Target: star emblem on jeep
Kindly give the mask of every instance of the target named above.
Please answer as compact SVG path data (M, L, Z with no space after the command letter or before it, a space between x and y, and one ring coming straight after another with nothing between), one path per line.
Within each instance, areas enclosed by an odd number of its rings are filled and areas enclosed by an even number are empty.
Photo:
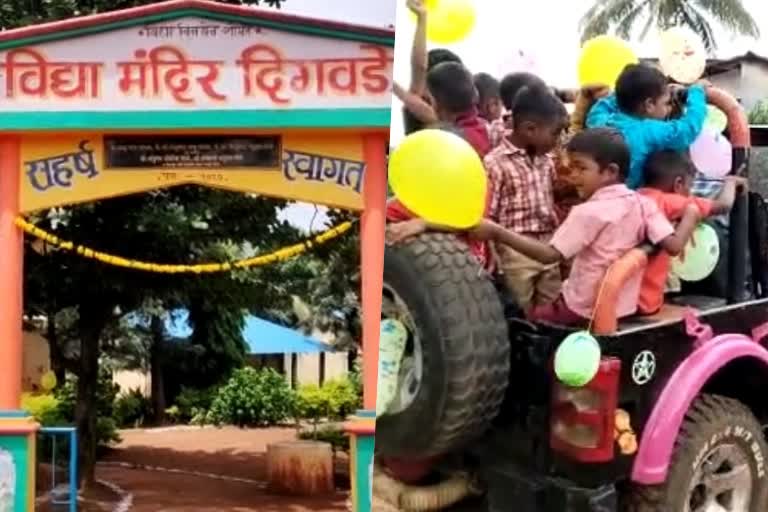
M639 385L643 385L649 382L652 378L655 372L656 366L656 360L654 354L650 351L646 350L639 353L635 358L632 367L632 378L635 383Z

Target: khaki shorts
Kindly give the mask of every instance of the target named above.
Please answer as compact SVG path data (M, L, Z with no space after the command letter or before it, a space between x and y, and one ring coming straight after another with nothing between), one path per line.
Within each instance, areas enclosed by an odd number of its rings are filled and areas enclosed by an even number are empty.
M498 244L496 250L498 255L499 269L505 284L515 297L520 307L525 310L534 307L552 303L559 297L562 287L561 268L559 263L546 265L532 259L506 246ZM536 237L543 241L547 241L551 236L542 237Z

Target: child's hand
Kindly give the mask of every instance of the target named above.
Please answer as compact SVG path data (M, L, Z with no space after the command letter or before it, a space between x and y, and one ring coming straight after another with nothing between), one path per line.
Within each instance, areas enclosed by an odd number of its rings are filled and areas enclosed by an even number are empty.
M388 245L392 245L425 232L428 227L426 222L422 219L412 219L410 220L391 224L387 226L385 234L385 240Z
M683 217L687 218L696 223L698 223L702 218L701 212L696 204L690 203L686 205L683 213Z
M495 239L501 227L491 220L483 219L478 225L470 229L469 233L472 238L483 241L490 241Z
M724 180L726 183L730 182L734 183L734 185L737 191L747 192L749 187L748 180L747 178L742 176L736 175L728 175Z
M687 87L681 84L675 83L671 83L669 84L668 85L668 89L673 98L678 98L678 96L686 91L687 91Z
M407 6L416 16L420 18L426 16L427 12L423 0L407 0Z
M606 96L610 95L610 87L605 84L598 84L594 83L592 84L588 84L582 87L580 91L582 95L590 99L599 99Z

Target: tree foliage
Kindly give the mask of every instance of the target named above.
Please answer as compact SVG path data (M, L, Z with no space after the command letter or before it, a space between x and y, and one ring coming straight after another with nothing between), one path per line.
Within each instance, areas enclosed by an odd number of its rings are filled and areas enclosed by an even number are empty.
M594 4L581 19L580 28L583 41L612 31L618 36L625 39L630 39L638 25L642 26L640 36L644 39L653 27L663 30L677 26L685 26L691 29L701 37L708 51L717 50L716 32L721 27L732 33L757 38L760 33L757 23L743 4L743 0L594 0Z
M768 125L768 100L761 100L755 105L748 115L748 120L751 125Z

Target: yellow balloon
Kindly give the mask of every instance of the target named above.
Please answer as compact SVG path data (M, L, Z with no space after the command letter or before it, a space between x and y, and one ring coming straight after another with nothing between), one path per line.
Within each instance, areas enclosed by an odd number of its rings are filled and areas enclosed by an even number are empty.
M424 0L424 6L428 13L427 22L427 38L432 42L440 44L449 44L458 42L466 38L473 30L476 20L476 13L471 0Z
M56 388L57 382L56 374L52 371L47 371L41 378L41 387L45 392L49 392Z
M578 78L581 85L605 84L613 88L618 77L627 65L639 63L638 58L627 42L613 36L603 35L589 40L583 45L578 65Z
M407 209L430 223L461 229L473 227L482 219L486 205L487 181L485 170L480 157L471 145L460 137L444 130L427 129L419 131L405 138L389 157L389 180L392 191Z

